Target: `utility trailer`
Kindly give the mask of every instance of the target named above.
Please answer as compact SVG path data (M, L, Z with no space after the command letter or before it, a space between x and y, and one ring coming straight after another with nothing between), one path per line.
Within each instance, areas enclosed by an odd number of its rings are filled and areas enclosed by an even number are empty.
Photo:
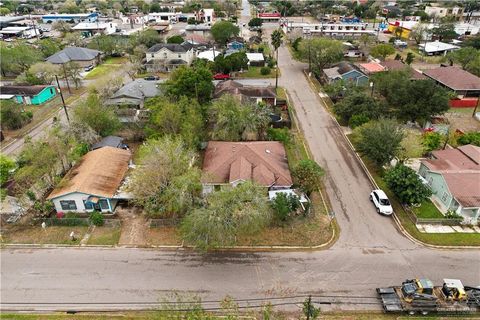
M403 282L401 286L395 286L384 288L377 288L377 292L381 299L385 313L406 313L411 315L416 314L426 315L431 313L454 314L470 314L480 312L480 287L464 287L460 280L454 279L444 279L444 284L441 286L433 286L433 283L427 279L414 279Z

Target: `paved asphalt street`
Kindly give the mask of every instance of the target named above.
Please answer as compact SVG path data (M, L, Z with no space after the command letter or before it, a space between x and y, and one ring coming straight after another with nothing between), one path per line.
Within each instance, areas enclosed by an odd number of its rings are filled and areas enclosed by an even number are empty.
M397 284L410 277L428 277L439 285L443 278L461 278L466 285L480 285L480 250L439 250L426 248L411 242L398 232L392 219L378 215L368 200L370 184L331 118L301 72L305 65L292 60L286 48L281 47L279 61L282 72L279 85L287 88L314 158L327 170L326 185L341 231L339 240L329 249L324 251L280 253L221 253L202 255L187 251L166 251L122 248L116 249L83 248L67 249L5 249L1 251L1 308L12 308L9 303L34 303L36 308L47 309L56 306L38 306L39 302L72 303L62 307L78 309L107 308L99 305L78 305L83 302L97 303L120 302L140 303L157 301L172 291L197 294L205 300L217 300L229 295L236 299L280 297L309 294L318 296L333 295L363 295L375 298L375 287ZM376 299L371 299L372 304L334 304L323 309L379 309ZM132 304L119 304L118 308L140 307Z

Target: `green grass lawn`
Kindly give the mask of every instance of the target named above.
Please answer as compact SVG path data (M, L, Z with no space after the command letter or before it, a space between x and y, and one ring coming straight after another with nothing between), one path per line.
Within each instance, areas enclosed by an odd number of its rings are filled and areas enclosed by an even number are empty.
M417 158L422 157L422 156L424 152L424 148L422 144L422 134L423 133L418 130L412 129L406 129L405 132L405 137L402 142L402 146L405 150L405 155L409 158Z
M102 63L105 64L124 64L129 60L125 57L109 57Z
M261 67L249 67L247 71L239 73L236 75L240 78L275 78L275 68L272 68L270 73L266 75L263 75L260 73ZM280 78L281 73L279 68L279 72L278 73Z
M118 64L102 64L97 66L86 75L84 79L88 80L95 79L96 79L105 75L120 68L122 66Z
M121 228L119 227L115 228L111 227L95 227L95 229L92 233L89 239L87 244L90 245L114 245L118 244L121 232Z
M427 200L422 203L420 207L412 207L412 210L418 218L427 218L440 219L445 218L444 216L430 200Z

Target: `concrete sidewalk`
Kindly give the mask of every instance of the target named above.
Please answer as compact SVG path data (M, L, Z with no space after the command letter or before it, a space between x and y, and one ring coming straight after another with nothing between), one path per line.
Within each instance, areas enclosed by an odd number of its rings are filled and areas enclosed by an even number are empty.
M423 233L480 233L480 227L476 226L451 226L437 225L433 225L417 224L416 226L419 231Z

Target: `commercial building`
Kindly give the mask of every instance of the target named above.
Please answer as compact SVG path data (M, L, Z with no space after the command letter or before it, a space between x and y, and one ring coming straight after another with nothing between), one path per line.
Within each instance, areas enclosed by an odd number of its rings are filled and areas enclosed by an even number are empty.
M98 13L84 13L80 14L51 14L42 16L42 19L43 23L53 23L57 21L65 21L71 23L89 22L93 22L97 21L98 17Z

